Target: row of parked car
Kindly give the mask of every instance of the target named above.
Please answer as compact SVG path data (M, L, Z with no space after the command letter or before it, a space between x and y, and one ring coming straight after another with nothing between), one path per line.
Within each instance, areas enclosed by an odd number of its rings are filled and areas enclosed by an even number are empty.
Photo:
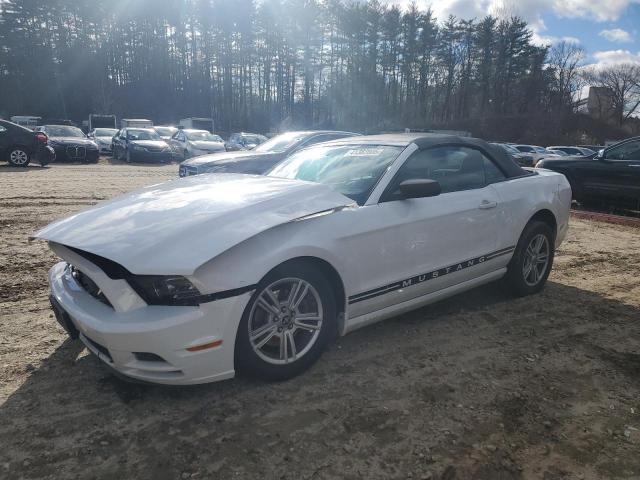
M256 134L238 133L225 142L219 136L203 130L168 127L108 129L96 129L87 136L78 128L64 125L46 125L30 130L10 122L0 120L0 158L16 166L25 166L33 159L44 165L54 160L96 163L100 152L112 153L114 157L128 161L168 162L177 159L180 163L178 175L182 177L213 172L228 173L264 174L295 152L315 144L360 135L354 132L334 131L300 131L288 132L269 139ZM582 204L595 200L629 204L640 210L640 137L635 137L599 150L576 146L560 146L544 147L496 142L491 145L506 151L520 166L550 169L564 174L571 185L574 198Z
M113 154L116 158L127 161L168 162L175 160L181 161L193 157L219 152L249 150L268 139L262 135L242 132L232 134L226 142L219 136L205 130L181 129L174 127L130 128L115 129L109 128L97 128L90 131L86 136L80 128L69 125L42 125L30 129L11 122L0 120L0 160L8 161L13 166L27 166L32 160L45 165L55 160L65 162L97 163L101 153Z
M229 151L250 150L267 140L265 136L246 132L233 133L226 142L218 135L205 130L180 128L168 126L157 126L146 128L128 127L120 129L98 128L89 132L88 137L98 145L100 152L111 154L117 159L129 162L157 162L164 163L176 160L181 161L190 158L213 153Z
M555 146L543 147L534 145L530 145L509 143L493 142L492 144L500 147L512 156L521 166L532 167L536 165L538 161L548 158L571 156L583 157L595 155L597 151L590 148L575 146Z

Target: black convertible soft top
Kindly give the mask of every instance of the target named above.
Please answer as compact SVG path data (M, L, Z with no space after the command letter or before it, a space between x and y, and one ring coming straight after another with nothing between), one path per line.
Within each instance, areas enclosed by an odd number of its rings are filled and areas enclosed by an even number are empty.
M490 155L495 161L508 178L518 177L530 174L520 167L506 151L501 148L494 146L483 140L477 138L467 137L461 137L450 135L442 135L434 134L432 135L427 135L416 138L413 142L421 149L453 144L467 146L484 151Z
M333 141L326 143L335 144L351 143L366 144L379 144L403 146L408 146L413 143L421 149L430 148L438 146L453 145L467 146L472 148L476 148L486 153L496 162L507 178L521 177L532 174L518 166L508 153L501 148L494 146L483 140L476 138L434 133L398 133L396 134L386 134L351 137Z

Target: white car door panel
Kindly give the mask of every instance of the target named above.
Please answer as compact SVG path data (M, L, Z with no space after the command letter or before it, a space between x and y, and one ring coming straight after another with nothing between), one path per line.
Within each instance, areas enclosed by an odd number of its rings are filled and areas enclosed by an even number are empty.
M447 193L436 197L393 201L363 208L358 211L361 217L353 227L352 235L343 239L344 249L354 265L350 271L358 273L352 284L357 287L349 296L349 317L357 316L436 291L484 274L498 268L494 260L498 243L496 234L500 221L500 211L496 208L480 208L488 203L497 205L499 199L491 185L481 189ZM367 225L366 230L359 231L358 225Z

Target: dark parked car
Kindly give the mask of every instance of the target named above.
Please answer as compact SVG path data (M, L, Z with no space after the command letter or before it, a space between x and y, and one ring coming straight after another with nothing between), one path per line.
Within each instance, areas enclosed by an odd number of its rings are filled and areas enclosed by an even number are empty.
M238 133L233 133L225 143L225 147L227 151L251 150L268 140L265 136L259 134L240 132Z
M0 120L0 160L8 162L14 166L26 167L33 159L43 166L55 160L55 154L53 149L47 145L48 141L47 134L40 132L35 132L29 129L14 123L8 121Z
M122 128L113 138L113 145L112 149L114 158L124 160L128 163L133 162L167 163L172 161L172 151L170 147L159 135L153 128Z
M615 203L626 203L633 202L636 206L640 200L640 137L635 137L609 147L590 157L571 157L549 158L541 160L535 167L543 168L563 173L568 179L573 191L573 198L580 202L584 202L595 199L604 200Z
M79 161L85 163L97 163L99 156L99 148L96 142L89 139L79 128L66 125L46 125L36 127L35 131L43 132L48 136L49 144L55 151L57 161Z
M305 147L319 143L357 135L356 133L335 131L296 131L281 134L261 144L252 150L248 151L228 152L202 156L185 161L180 165L179 172L180 177L212 172L227 173L263 174L293 153Z

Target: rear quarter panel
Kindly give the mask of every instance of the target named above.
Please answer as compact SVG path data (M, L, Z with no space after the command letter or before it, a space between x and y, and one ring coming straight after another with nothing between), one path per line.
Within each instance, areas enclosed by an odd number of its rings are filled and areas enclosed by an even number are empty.
M571 190L569 184L564 175L555 172L536 170L530 175L505 181L495 185L503 207L504 229L501 233L501 241L507 246L516 245L526 225L535 214L543 210L549 210L555 217L557 226L556 247L560 245L566 235L568 227L569 213L571 202Z

